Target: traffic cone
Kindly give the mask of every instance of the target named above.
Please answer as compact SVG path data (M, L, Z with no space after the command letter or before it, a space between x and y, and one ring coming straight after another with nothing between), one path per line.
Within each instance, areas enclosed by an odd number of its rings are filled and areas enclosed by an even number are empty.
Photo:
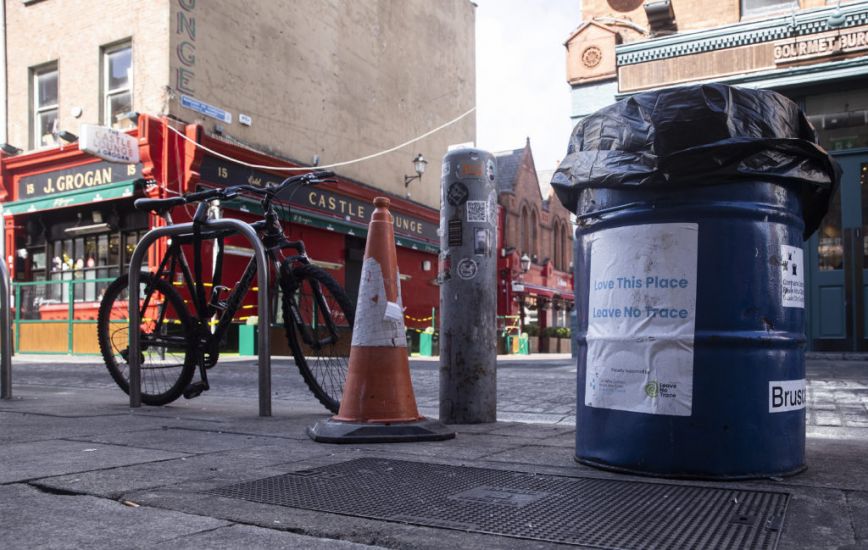
M338 414L309 428L308 435L316 441L330 443L377 443L443 440L455 437L454 433L441 423L419 415L411 382L392 217L388 209L390 202L388 198L378 197L373 200L376 208L372 216L367 238L349 360L348 373Z

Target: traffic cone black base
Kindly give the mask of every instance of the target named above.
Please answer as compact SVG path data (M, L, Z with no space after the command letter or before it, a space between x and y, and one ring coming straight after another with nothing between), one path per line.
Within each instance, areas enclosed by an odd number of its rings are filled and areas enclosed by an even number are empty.
M456 434L439 421L425 418L412 422L378 423L349 422L330 419L320 421L308 428L307 433L314 441L324 443L349 444L374 443L389 443L431 441L440 441L454 438Z

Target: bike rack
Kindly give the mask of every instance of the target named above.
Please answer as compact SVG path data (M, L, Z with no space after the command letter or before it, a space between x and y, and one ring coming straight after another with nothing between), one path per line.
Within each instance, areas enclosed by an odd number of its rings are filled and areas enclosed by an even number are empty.
M269 268L264 247L253 228L248 224L239 220L226 218L217 220L209 220L200 224L206 229L231 229L246 237L253 247L257 267L259 330L258 338L259 352L259 416L271 416L271 359L269 334L270 330L270 303L268 297L268 272ZM138 349L140 324L139 313L139 286L141 266L148 248L153 242L162 237L167 237L193 233L193 223L186 223L155 228L146 233L136 247L131 257L129 273L129 299L130 321L129 344L130 349ZM129 368L130 408L141 407L141 385L140 358L138 353L130 353L128 360Z
M12 374L11 370L12 340L12 333L10 323L10 290L9 273L5 261L0 261L0 398L7 400L12 399Z

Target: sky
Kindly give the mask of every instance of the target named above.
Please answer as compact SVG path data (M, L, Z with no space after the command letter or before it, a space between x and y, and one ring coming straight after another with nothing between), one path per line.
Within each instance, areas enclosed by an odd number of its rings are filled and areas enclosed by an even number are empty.
M572 126L570 120L570 88L566 81L565 41L580 23L580 0L474 0L477 4L476 21L477 147L493 152L521 148L529 136L537 170L553 170L565 154Z

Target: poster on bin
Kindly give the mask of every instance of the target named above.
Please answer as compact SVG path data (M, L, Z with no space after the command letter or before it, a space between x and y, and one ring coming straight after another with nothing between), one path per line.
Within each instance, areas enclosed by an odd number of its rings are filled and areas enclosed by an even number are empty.
M585 406L660 415L690 416L692 411L693 367L697 284L698 223L662 223L606 229L588 235L591 254L585 390Z

